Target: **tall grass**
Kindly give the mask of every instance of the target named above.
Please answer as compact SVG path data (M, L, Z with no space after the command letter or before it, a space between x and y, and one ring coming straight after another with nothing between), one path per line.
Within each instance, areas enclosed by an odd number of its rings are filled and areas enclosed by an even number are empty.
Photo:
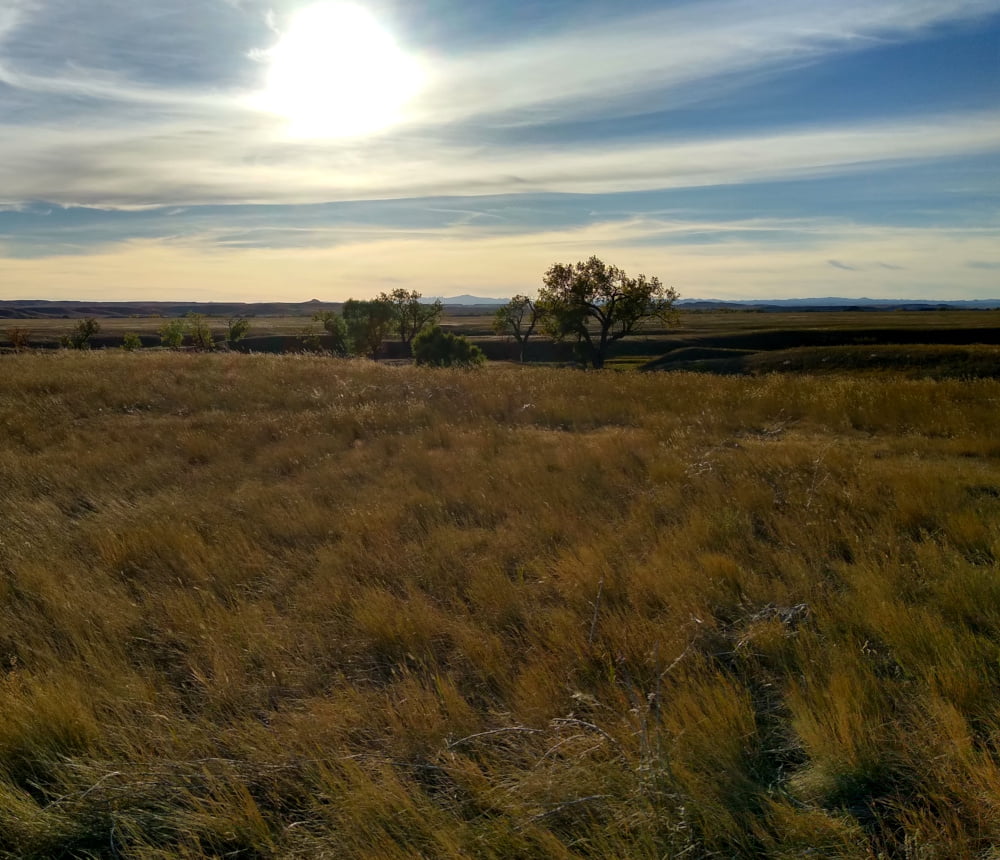
M0 364L0 853L8 857L635 857L692 856L983 857L1000 839L1000 435L1000 383L839 376L732 378L575 372L511 367L464 373L289 356L94 353L6 356Z

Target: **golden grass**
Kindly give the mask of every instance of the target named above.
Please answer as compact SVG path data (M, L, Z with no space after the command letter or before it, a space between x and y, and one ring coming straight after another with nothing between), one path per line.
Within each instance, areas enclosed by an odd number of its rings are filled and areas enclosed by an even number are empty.
M983 857L1000 839L1000 435L1000 383L840 376L732 378L580 372L511 367L457 373L312 357L97 352L4 356L0 372L0 857L645 857L684 856Z

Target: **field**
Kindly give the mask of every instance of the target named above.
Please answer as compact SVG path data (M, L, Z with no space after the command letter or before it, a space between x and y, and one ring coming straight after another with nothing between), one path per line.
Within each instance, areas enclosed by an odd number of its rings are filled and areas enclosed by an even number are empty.
M0 857L277 857L328 858L693 857L987 858L1000 840L1000 381L839 372L729 376L688 373L593 373L496 363L476 372L437 371L324 357L99 350L29 352L0 358Z
M775 312L682 310L675 327L648 329L613 346L608 363L609 368L679 370L720 374L882 372L924 378L1000 377L1000 310L950 310L912 311L795 311ZM94 348L118 348L127 333L137 334L145 348L160 345L159 330L167 318L176 317L193 308L201 310L217 342L225 339L227 319L242 312L250 314L250 335L237 346L242 351L279 354L307 350L307 334L320 335L321 326L310 318L314 308L334 308L323 304L222 306L206 305L78 305L54 303L42 311L0 301L0 313L37 314L23 319L7 318L0 327L0 352L13 348L15 331L33 348L55 348L84 315L97 316L102 330L93 339ZM492 311L480 306L447 306L441 325L446 329L469 337L491 360L516 361L518 356L517 344L492 332ZM529 362L564 365L575 361L571 344L554 345L539 334L530 341L524 355ZM382 358L402 362L410 355L401 344L388 340L383 346Z

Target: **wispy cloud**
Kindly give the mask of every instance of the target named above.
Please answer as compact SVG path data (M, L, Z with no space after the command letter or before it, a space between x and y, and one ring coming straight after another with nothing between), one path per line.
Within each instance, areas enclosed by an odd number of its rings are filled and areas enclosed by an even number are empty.
M919 99L901 102L874 121L850 110L796 121L778 112L735 122L725 108L760 94L760 83L840 57L849 61L875 46L925 39L945 28L972 27L1000 13L1000 0L711 0L667 4L639 16L585 0L564 23L498 40L407 41L428 70L430 84L395 128L367 139L289 140L281 120L254 106L266 70L261 62L296 3L291 0L216 0L194 5L165 0L2 0L0 11L0 210L24 210L28 201L128 210L169 208L148 220L76 229L37 227L34 238L0 232L5 273L5 293L33 283L116 284L159 291L190 278L228 288L289 282L281 266L293 266L307 297L379 283L408 283L433 293L528 290L551 259L609 253L624 267L676 272L686 295L751 293L796 296L809 289L877 294L880 284L916 296L949 289L958 270L971 291L995 290L995 182L988 181L1000 150L1000 111L981 100L931 113ZM497 218L470 201L475 196L602 195L713 188L722 193L792 181L816 183L817 194L799 193L801 219L713 218L702 209L666 215L624 202L621 217L577 215L576 220ZM452 196L448 215L410 223L309 220L277 206ZM830 219L819 181L854 179L856 187L908 167L906 189L898 181L888 207L876 191L841 195L858 213L857 224ZM876 205L883 220L921 211L929 229L883 232L862 217ZM682 108L721 106L707 125L684 125ZM949 230L957 212L984 229ZM252 218L236 212L235 205L264 205ZM207 217L202 206L235 207ZM962 164L967 173L946 174L948 164Z
M837 52L861 50L872 40L910 38L946 21L972 20L1000 10L997 0L945 0L941 2L901 0L873 3L863 0L803 3L798 0L712 0L684 4L653 13L534 39L441 64L437 81L423 105L427 120L454 121L471 116L494 116L518 124L650 111L714 95L720 79L788 65L800 65Z
M1000 239L998 230L903 229L825 221L684 222L639 218L562 229L496 235L464 224L433 230L329 231L326 240L301 247L258 247L252 242L231 241L220 229L172 240L138 239L77 256L5 260L6 296L44 296L96 298L110 294L136 298L274 297L274 283L294 284L290 299L364 297L396 284L431 294L471 293L502 296L535 291L546 268L554 262L570 262L596 253L628 269L657 275L687 296L720 298L893 295L910 298L955 298L954 275L972 255L987 258ZM960 295L972 298L996 298L996 271L972 268ZM860 271L849 282L826 261L839 259L855 260ZM876 261L887 258L898 260L902 269L874 274ZM730 237L723 243L703 243L702 235L722 232ZM771 234L762 244L760 233Z
M584 142L559 148L513 147L496 153L473 147L430 145L420 140L385 140L310 147L252 138L253 126L234 123L225 137L178 127L168 121L155 126L108 129L0 128L0 188L7 200L44 199L62 203L133 206L209 202L302 203L352 199L536 192L601 193L728 184L823 176L912 162L971 155L1000 149L1000 114L966 113L890 123L863 124L664 143L632 142L611 147Z
M485 116L517 125L664 109L716 94L721 79L806 63L831 54L862 49L874 40L912 38L941 23L974 20L1000 11L999 0L888 0L877 5L863 0L803 3L792 0L709 0L672 7L652 13L579 26L466 55L458 46L446 56L424 55L434 84L414 107L410 120L431 126ZM15 61L1 56L5 84L34 92L79 96L110 101L195 104L204 99L204 80L179 87L178 71L206 65L218 75L224 62L231 69L222 91L260 77L247 48L252 39L259 50L269 48L275 39L258 4L231 1L213 6L231 8L236 19L208 9L198 18L186 16L168 0L146 0L140 5L120 0L98 0L94 9L66 0L11 0L0 16L0 39L22 27L28 30L13 54L35 70L20 69ZM136 61L131 43L149 43L151 27L158 36L146 49L145 62L159 70L161 52L173 61L174 76L160 68L165 94L133 80ZM239 41L229 32L235 19L243 23ZM102 66L97 68L87 55L102 56ZM71 74L51 73L65 65ZM87 54L72 45L90 45Z
M711 92L720 79L854 49L877 37L903 38L945 21L966 20L1000 10L1000 0L897 0L876 4L861 0L802 4L788 0L713 0L671 7L652 14L563 31L484 52L428 60L434 84L414 109L415 127L368 141L283 141L281 120L252 109L251 92L220 81L212 88L175 80L135 81L129 71L135 59L117 44L109 45L107 57L123 66L98 69L60 62L44 64L45 39L32 30L19 56L33 68L21 70L0 43L0 82L27 97L74 99L72 126L49 119L0 123L0 192L7 201L46 199L58 202L125 206L211 202L296 202L452 194L483 194L533 191L599 193L751 182L818 175L1000 150L1000 113L972 112L823 127L790 127L754 132L730 130L707 136L673 131L612 141L581 138L536 145L492 143L474 118L488 115L500 122L534 123L660 109L704 86ZM139 8L116 0L99 0L122 20L108 37L132 35L140 24L160 23L176 28L157 48L161 51L205 49L204 39L181 29L220 21L195 22L173 13L174 5L152 0ZM76 21L81 11L67 0L19 0L0 20L8 31L7 48L20 41L10 33L59 12ZM231 3L226 14L256 21L253 37L265 47L270 34L256 9L252 15ZM227 62L251 67L255 64L230 44ZM98 39L101 30L88 22L88 40Z
M14 89L37 94L54 95L149 106L171 106L191 117L201 108L209 108L213 110L234 109L233 96L217 95L206 95L192 91L172 90L151 85L141 86L119 76L99 70L90 69L67 64L67 74L62 76L40 75L16 71L0 63L0 83Z

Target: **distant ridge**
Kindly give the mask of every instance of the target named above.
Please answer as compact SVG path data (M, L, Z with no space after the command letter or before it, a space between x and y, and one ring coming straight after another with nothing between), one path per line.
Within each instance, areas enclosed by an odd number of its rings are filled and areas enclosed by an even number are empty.
M210 317L255 316L293 316L310 317L318 311L326 309L338 309L342 303L313 300L302 302L172 302L140 301L126 302L18 300L0 300L0 320L78 318L90 316L107 318L148 317L176 317L191 313L199 313ZM677 302L679 308L690 311L749 311L762 312L815 311L878 311L895 310L926 311L954 309L975 310L1000 309L1000 299L958 300L920 300L823 297L824 298L736 300L682 299ZM466 294L439 298L444 306L494 308L507 303L509 298L484 297ZM434 301L436 297L425 297L424 302Z
M886 299L828 297L811 298L732 300L697 299L681 299L676 303L680 307L691 309L714 309L807 310L932 310L944 308L967 309L1000 309L1000 298L973 300ZM510 298L491 298L465 294L451 297L429 297L423 301L439 300L445 305L504 305Z
M1000 299L961 300L887 299L822 297L818 298L731 300L694 299L680 299L677 306L689 309L729 309L773 311L804 310L916 310L961 309L1000 309Z
M476 297L472 295L464 294L459 296L447 297L431 297L423 300L430 302L439 300L445 305L503 305L509 303L509 298Z
M105 318L154 317L179 317L191 312L214 318L238 316L276 316L309 317L322 310L335 310L341 308L342 302L326 302L314 298L304 302L244 302L98 301L0 300L0 319L40 319L79 318L91 316ZM448 306L474 306L496 307L507 303L509 299L462 295L441 298L442 304ZM426 297L421 300L427 304L434 301L434 297Z

